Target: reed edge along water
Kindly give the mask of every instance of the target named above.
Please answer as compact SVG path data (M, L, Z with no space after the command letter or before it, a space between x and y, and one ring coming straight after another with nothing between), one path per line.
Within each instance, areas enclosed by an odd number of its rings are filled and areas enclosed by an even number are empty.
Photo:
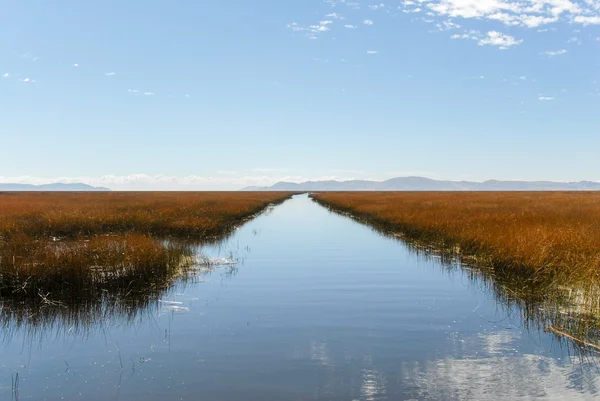
M0 296L48 302L71 300L78 298L97 299L105 290L120 293L143 292L153 286L165 287L189 260L193 249L182 240L200 242L225 236L240 224L271 205L281 202L290 197L291 193L278 192L260 193L256 192L152 193L40 193L0 193Z
M440 192L331 192L313 194L312 198L319 203L335 211L349 214L362 221L388 232L394 232L412 241L437 248L446 253L472 260L478 264L528 275L548 275L573 282L600 281L600 192Z

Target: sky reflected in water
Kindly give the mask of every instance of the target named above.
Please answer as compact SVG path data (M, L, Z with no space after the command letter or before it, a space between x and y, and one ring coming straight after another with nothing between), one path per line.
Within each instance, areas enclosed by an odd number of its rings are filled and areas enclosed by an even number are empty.
M553 336L526 324L519 306L509 306L464 270L446 268L438 260L419 257L398 241L380 235L350 219L329 212L304 196L298 196L241 227L226 242L203 249L208 256L236 258L238 265L219 267L162 295L162 302L138 305L125 305L119 313L98 313L81 325L82 314L67 318L62 314L42 325L4 321L0 354L0 399L12 399L11 378L19 372L19 398L25 400L277 400L522 399L596 399L600 385L596 358L593 354L577 355Z

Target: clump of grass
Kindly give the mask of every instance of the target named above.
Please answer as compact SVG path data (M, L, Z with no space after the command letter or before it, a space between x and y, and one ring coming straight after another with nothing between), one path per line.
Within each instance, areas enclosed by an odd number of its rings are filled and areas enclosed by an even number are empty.
M123 293L144 291L149 286L166 286L191 253L191 248L173 243L167 245L146 235L134 234L125 235L92 237L88 240L75 240L64 242L33 241L22 235L14 237L8 244L0 249L0 296L16 299L37 299L42 302L52 302L55 298L62 302L72 299L85 298L95 299L101 292Z
M590 192L392 192L377 193L324 193L312 195L316 201L336 211L348 213L363 221L386 231L399 233L406 239L438 248L448 254L454 254L480 265L486 265L496 270L505 269L532 277L544 276L574 282L600 282L600 194Z

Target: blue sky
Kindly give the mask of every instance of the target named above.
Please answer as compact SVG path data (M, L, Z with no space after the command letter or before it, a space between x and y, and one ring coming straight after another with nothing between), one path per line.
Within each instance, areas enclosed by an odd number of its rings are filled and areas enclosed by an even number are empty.
M7 0L0 7L0 181L39 183L80 181L120 189L235 189L248 185L267 185L282 179L296 181L307 179L383 179L404 175L421 175L439 179L600 180L600 112L600 0L404 0L387 2L358 0L248 1L62 1L56 2Z

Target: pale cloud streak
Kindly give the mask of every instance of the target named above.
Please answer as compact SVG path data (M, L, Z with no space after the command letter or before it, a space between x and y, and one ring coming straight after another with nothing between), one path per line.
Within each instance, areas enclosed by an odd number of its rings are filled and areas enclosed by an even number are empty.
M547 51L542 54L552 57L563 55L567 53L567 50L565 49L560 49L562 50L554 51Z
M356 178L351 176L328 175L324 176L310 176L287 175L272 176L263 174L251 175L253 174L232 176L234 172L220 171L213 175L192 175L182 176L137 174L123 175L106 175L94 177L87 176L59 177L40 177L32 176L6 177L0 176L0 182L9 183L17 183L39 185L53 183L82 183L94 186L100 186L122 191L139 190L143 191L150 190L172 191L183 190L237 190L249 186L269 186L281 181L298 183L312 180L315 181L328 180L347 181Z

